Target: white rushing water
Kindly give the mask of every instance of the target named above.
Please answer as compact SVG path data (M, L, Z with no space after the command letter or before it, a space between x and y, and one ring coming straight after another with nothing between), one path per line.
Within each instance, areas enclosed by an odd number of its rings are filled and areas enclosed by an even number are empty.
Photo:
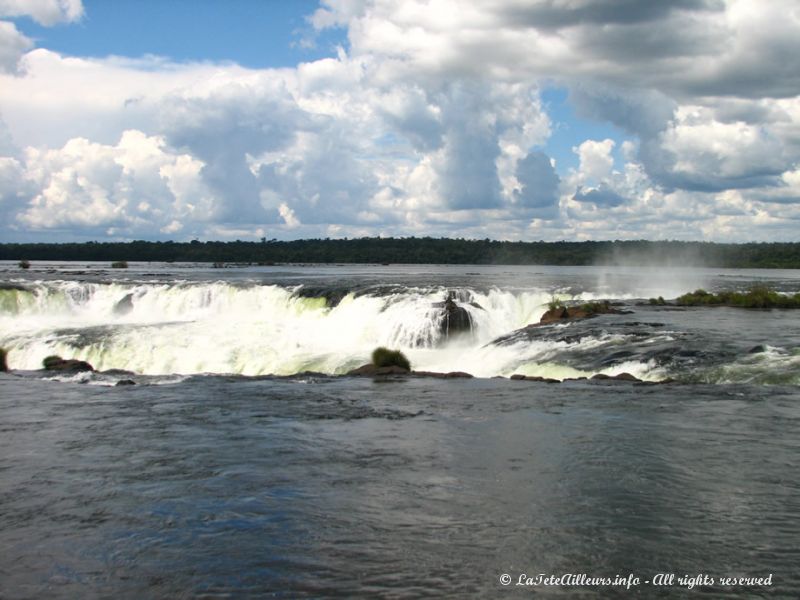
M445 340L439 328L441 309L435 306L446 295L446 289L407 289L390 295L346 295L337 306L328 307L324 298L299 297L297 289L271 285L239 285L223 282L206 282L155 284L106 284L54 281L28 283L25 290L0 290L0 344L8 350L11 369L40 369L43 359L52 354L89 361L97 370L124 369L144 374L201 373L271 374L287 375L310 370L338 375L367 362L374 347L385 346L405 351L416 370L465 371L478 376L508 375L516 373L562 378L593 374L548 361L553 351L564 347L564 342L521 342L505 345L489 345L493 339L538 321L552 297L549 291L460 290L471 302L460 302L473 319L474 332ZM633 363L601 371L612 375L625 370L644 377L653 365ZM602 340L588 339L578 343L588 348Z

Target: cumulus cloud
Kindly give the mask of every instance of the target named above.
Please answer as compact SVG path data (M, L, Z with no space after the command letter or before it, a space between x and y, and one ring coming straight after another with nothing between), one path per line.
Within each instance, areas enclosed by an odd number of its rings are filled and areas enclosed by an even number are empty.
M33 46L33 42L28 38L18 31L14 24L10 22L0 21L0 72L17 73L19 61L24 52Z
M284 69L248 69L232 64L176 64L159 57L93 59L64 56L33 46L10 22L0 23L0 112L8 130L0 129L0 203L8 224L20 231L71 230L123 237L156 232L168 236L446 235L513 238L659 237L734 239L738 236L791 236L800 184L800 11L791 0L680 0L673 2L569 0L324 0L308 21L318 31L335 26L347 32L348 47L327 58ZM560 126L541 101L541 90L555 86L569 90L568 102L580 118L614 125L621 134L571 141L579 164L572 170L554 162L548 143ZM0 1L0 18L30 17L45 25L82 18L81 2L64 0Z
M152 233L151 228L162 228L166 231L178 231L177 222L208 222L216 217L216 200L199 177L203 164L192 157L171 151L161 137L148 137L140 131L125 131L116 145L103 145L81 138L72 139L61 148L44 150L27 148L23 162L11 166L17 176L25 180L33 195L29 202L10 225L38 230L75 227L94 232L139 233Z
M73 22L79 20L83 14L83 8L81 0L0 0L0 72L19 74L19 62L24 53L35 45L33 41L17 30L14 23L4 20L10 18L29 17L42 26L51 26L61 23Z

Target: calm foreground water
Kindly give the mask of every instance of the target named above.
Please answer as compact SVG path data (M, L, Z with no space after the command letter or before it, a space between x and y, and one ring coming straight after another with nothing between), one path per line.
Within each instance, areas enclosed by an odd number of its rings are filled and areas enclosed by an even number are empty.
M24 274L8 263L0 271L0 345L9 349L10 374L0 374L0 598L498 597L793 598L800 596L800 351L800 314L788 311L682 310L638 305L641 298L677 295L694 287L744 289L756 281L793 293L800 290L800 274L792 271L758 271L471 267L287 267L211 270L179 265L137 265L122 274L98 266L45 265ZM378 343L403 348L418 368L468 371L481 377L467 380L349 378L336 375L362 363ZM611 298L631 313L530 330L553 295L567 299ZM441 339L430 304L452 289L470 310L477 331L459 339ZM54 375L36 370L44 355L89 359L99 369L129 369L133 374ZM553 384L508 380L513 372L564 378L628 371L649 382L571 381ZM117 309L128 294L133 308ZM122 377L138 385L114 387ZM311 368L320 375L292 375Z

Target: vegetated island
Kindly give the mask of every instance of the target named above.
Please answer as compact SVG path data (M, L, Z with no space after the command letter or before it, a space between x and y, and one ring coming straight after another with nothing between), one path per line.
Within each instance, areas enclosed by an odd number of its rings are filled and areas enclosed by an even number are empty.
M789 295L779 293L765 286L758 285L750 288L747 292L723 291L716 294L699 289L678 297L675 301L675 306L719 306L762 309L770 308L793 309L800 308L800 293ZM651 299L649 304L667 304L663 299Z
M402 238L314 239L283 241L262 239L256 242L240 241L223 242L194 240L190 242L154 241L62 243L0 243L0 260L20 261L20 265L37 260L110 261L209 262L223 267L226 263L274 264L279 263L374 263L419 264L577 265L640 265L665 264L739 268L800 268L800 243L756 243L728 244L705 242L659 241L635 241L535 242L410 237Z

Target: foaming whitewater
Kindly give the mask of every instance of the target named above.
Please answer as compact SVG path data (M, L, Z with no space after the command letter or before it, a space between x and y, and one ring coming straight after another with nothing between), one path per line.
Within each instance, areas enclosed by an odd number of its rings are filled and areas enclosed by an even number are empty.
M234 273L226 279L112 280L9 279L0 288L0 346L7 350L10 369L36 371L50 354L90 362L98 371L119 370L165 378L198 374L291 375L310 371L338 375L369 362L372 351L379 346L402 350L417 371L463 371L478 377L521 375L561 380L627 373L646 381L672 379L694 383L800 384L799 341L792 338L792 315L717 309L688 311L648 306L635 279L605 280L602 285L580 285L579 279L526 276L524 288L506 275L500 285L465 285L464 279L430 285L425 273L416 275L416 285L395 282L383 272L379 278L327 279L318 283L303 272L300 282L239 280ZM611 298L623 313L540 326L536 325L553 299L577 303ZM451 295L468 314L473 331L447 335L442 326L444 299ZM759 353L749 351L776 338L787 338ZM646 282L645 290L658 289L658 277ZM115 383L90 376L88 383Z
M233 373L247 375L287 375L309 370L337 375L366 362L375 346L386 346L403 350L419 370L464 370L480 376L501 374L519 359L514 349L486 346L496 337L539 320L551 295L543 291L524 292L459 290L460 296L471 300L461 304L469 313L474 325L473 332L446 339L441 329L441 302L447 292L444 288L410 289L385 295L348 293L336 306L329 306L325 298L301 296L301 286L184 282L164 284L105 284L58 281L29 283L22 289L0 289L0 344L7 348L12 369L38 369L44 357L54 354L88 361L99 370L123 369L145 374Z

